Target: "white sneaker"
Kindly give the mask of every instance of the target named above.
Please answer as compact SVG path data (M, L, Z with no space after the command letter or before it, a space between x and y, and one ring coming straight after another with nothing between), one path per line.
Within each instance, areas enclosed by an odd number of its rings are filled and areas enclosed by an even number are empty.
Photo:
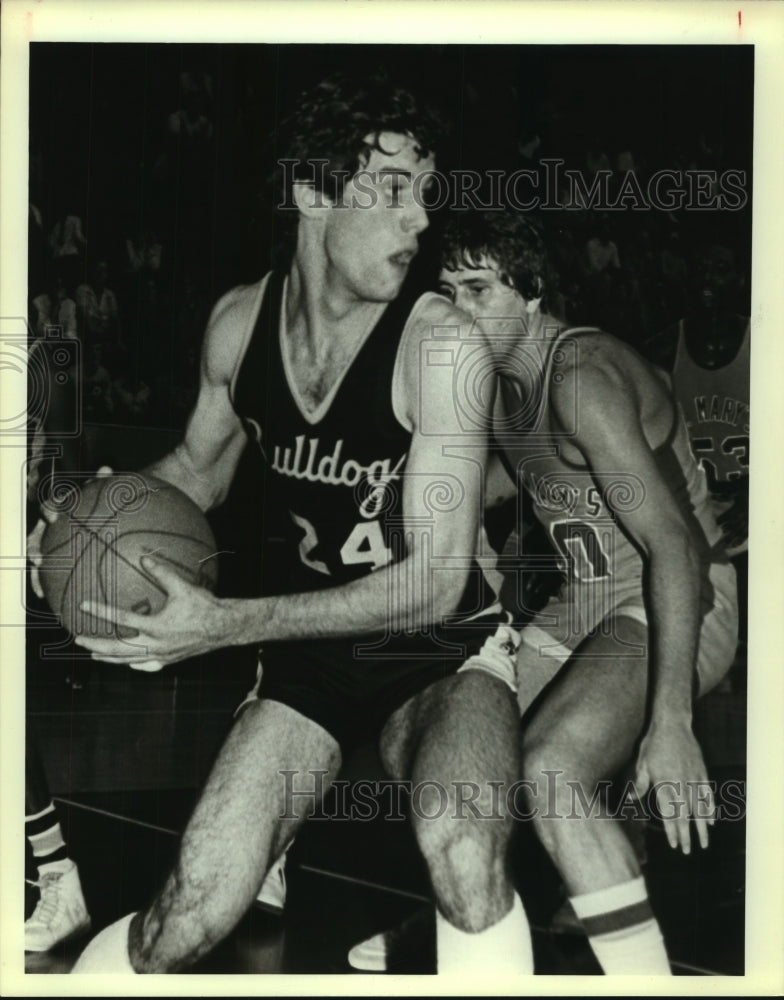
M400 924L373 936L352 947L348 954L348 964L356 970L370 972L385 972L401 963L410 964L414 961L426 959L431 951L435 957L435 927L434 912L432 906L426 906L417 910Z
M271 913L278 915L284 911L287 893L287 887L285 871L287 853L285 850L268 872L256 898L256 904Z
M29 952L47 952L56 945L90 929L91 922L84 899L77 868L73 861L67 860L59 867L49 869L42 873L39 882L35 883L40 889L40 899L33 913L25 922L25 950Z
M385 972L387 968L387 944L388 932L381 932L352 947L348 954L348 962L351 967L359 971L378 972Z

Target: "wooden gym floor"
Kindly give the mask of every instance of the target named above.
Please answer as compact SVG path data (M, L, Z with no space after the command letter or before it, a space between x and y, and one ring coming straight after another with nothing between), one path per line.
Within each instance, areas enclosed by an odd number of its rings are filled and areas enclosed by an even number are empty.
M253 664L239 651L217 664L210 658L150 676L112 667L57 660L34 671L28 686L28 711L37 731L53 794L60 805L71 856L78 862L95 931L124 914L145 905L166 872L199 785L239 703L253 678ZM289 857L289 902L281 918L254 907L225 942L193 971L208 973L349 973L346 954L350 945L414 912L428 898L425 874L406 823L391 821L349 822L314 818L307 823ZM649 826L647 879L676 975L737 975L743 973L745 836L742 820L716 824L710 849L685 858L670 851L660 828ZM561 902L558 878L523 823L518 830L518 882L533 926L537 972L555 974L587 974L599 972L583 937L548 932L551 917ZM701 705L698 722L713 778L744 780L745 710L743 694L711 694ZM25 971L32 973L68 972L84 942L74 942L43 955L25 955ZM425 934L419 947L399 962L397 973L425 973L434 971L432 939ZM379 764L369 747L347 765L346 777L381 778ZM75 677L82 686L75 690L65 677Z

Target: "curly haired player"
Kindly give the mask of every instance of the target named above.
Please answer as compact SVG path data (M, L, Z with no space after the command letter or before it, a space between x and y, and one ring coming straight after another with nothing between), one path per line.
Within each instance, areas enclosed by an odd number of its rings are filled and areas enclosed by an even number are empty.
M455 796L455 781L476 780L482 804L492 793L489 782L512 781L518 772L517 713L512 690L490 670L458 671L462 664L512 663L516 638L475 558L490 402L479 402L473 431L465 431L453 390L453 365L424 360L435 329L456 331L458 352L466 317L438 295L412 296L403 284L428 218L414 191L417 177L434 167L429 122L407 94L382 82L329 80L300 104L284 164L290 185L283 201L296 209L295 249L287 267L225 296L214 309L205 338L199 396L182 444L148 471L184 489L206 511L223 500L248 437L265 454L268 473L267 503L290 512L284 558L276 562L280 593L252 600L217 599L151 563L148 568L170 595L165 610L149 618L91 605L90 611L140 631L134 647L113 640L79 639L98 659L140 666L151 661L166 664L233 644L264 644L259 695L238 716L184 834L175 868L147 910L103 930L78 960L74 971L172 972L190 966L232 930L252 901L269 868L315 803L300 787L312 771L324 772L323 793L337 774L346 750L369 733L378 739L383 762L395 778L429 782ZM454 821L450 807L434 820L414 816L414 827L438 903L438 969L444 972L491 966L502 973L532 971L530 936L522 905L510 883L505 860L512 820L506 812L490 825L473 816ZM491 364L484 341L467 342L477 372ZM297 800L285 801L281 770L298 772Z

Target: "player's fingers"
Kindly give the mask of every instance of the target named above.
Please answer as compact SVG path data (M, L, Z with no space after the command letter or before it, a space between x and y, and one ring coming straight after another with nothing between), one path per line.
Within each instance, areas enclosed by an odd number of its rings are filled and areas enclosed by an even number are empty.
M131 659L127 654L123 656L115 656L97 653L92 653L91 658L93 661L107 663L114 665L127 666L132 666L136 663L141 663L150 662L148 653L143 658Z
M709 780L705 777L700 781L695 783L692 787L692 799L691 812L695 822L701 847L705 849L708 845L708 830L715 820L715 798Z
M114 657L121 662L126 662L130 659L150 659L152 655L149 644L143 641L129 640L105 639L81 635L76 637L75 643L80 646L101 657L108 656Z
M176 593L188 586L186 582L177 571L150 556L143 556L140 561L142 568L158 582L168 594Z
M41 553L40 548L42 538L48 523L42 516L33 528L29 533L27 537L27 547L29 556L36 555L40 558Z
M163 669L164 664L160 661L154 660L147 660L147 661L135 663L136 662L129 662L129 667L136 670L147 672L157 672Z
M40 578L37 567L33 566L30 572L30 578L31 586L36 596L40 599L44 599L44 593L40 582Z
M113 470L110 466L103 465L97 470L95 474L96 478L102 478L107 477L113 475Z
M142 615L116 607L90 601L84 601L80 606L81 611L100 620L139 630L143 629L149 625L149 616Z
M656 798L659 813L662 818L664 828L670 847L676 850L680 848L689 854L688 817L684 817L684 809L685 803L676 795L674 790L667 785L657 789Z
M669 846L673 849L677 849L678 845L678 835L674 820L665 818L663 821L663 825L665 833Z
M706 818L695 817L694 823L697 831L698 839L701 849L707 849L709 842L708 824Z
M679 845L683 853L687 856L691 851L691 824L687 815L680 815L676 822Z
M57 509L45 503L41 503L40 508L41 517L38 524L41 526L41 535L48 524L54 523L60 515Z

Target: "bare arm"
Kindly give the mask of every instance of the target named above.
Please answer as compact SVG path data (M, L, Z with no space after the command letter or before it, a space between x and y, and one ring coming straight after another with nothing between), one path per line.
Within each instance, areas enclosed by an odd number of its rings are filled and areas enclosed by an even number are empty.
M250 309L252 289L237 289L224 296L215 307L208 324L202 349L199 392L196 404L189 418L184 438L170 453L149 466L143 471L173 484L187 494L205 511L218 506L226 497L246 441L245 433L230 400L230 385L239 356L246 324L251 321Z
M695 536L660 469L641 424L638 403L625 383L625 376L610 367L582 366L579 373L579 428L574 442L582 453L600 489L605 490L621 479L641 492L640 503L627 505L635 509L615 509L616 519L640 549L648 567L653 694L651 723L677 714L691 720L692 682L699 630L700 559ZM563 386L565 399L575 388Z
M382 630L394 619L410 630L438 620L455 609L463 590L476 544L489 413L484 415L484 430L470 435L470 448L460 451L465 439L455 405L452 365L427 366L426 378L420 379L420 353L427 343L431 323L456 326L464 316L442 302L437 307L443 315L423 317L422 329L410 339L405 360L406 407L413 433L403 484L403 514L408 546L405 558L351 583L314 592L248 600L218 599L199 588L194 588L160 566L152 569L171 597L160 614L151 618L115 611L111 619L139 630L143 654L129 658L129 645L107 640L80 640L100 658L132 664L153 658L166 664L223 646L274 640L360 635ZM486 371L486 344L472 342L476 372ZM428 416L423 420L420 413L420 402L427 393ZM483 421L473 400L473 421L480 427ZM107 609L92 608L105 616Z
M713 804L702 754L691 729L693 682L701 621L699 604L702 564L697 537L660 470L641 423L634 385L628 388L628 376L609 365L599 370L590 365L581 366L579 428L576 443L589 465L594 478L604 492L619 480L634 484L640 502L628 510L615 510L616 518L642 552L647 568L649 607L649 665L652 694L648 726L639 748L636 771L637 792L641 795L654 788L669 844L690 852L689 817L693 817L702 847L708 846L708 824L713 821Z

